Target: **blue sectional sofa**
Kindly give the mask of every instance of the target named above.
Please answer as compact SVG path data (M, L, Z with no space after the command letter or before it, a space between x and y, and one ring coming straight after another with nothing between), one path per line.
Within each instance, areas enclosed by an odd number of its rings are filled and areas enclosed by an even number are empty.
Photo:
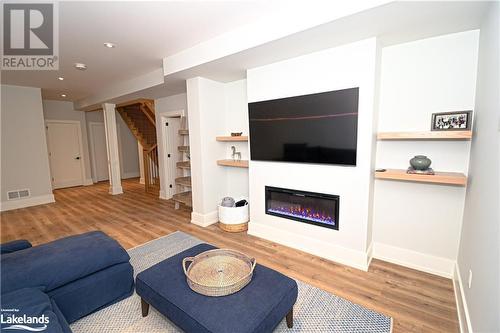
M41 318L42 323L32 323L30 327L43 327L46 323L47 329L43 332L71 332L69 324L89 314L132 295L134 288L133 268L129 262L130 258L127 252L114 240L102 232L96 231L61 239L45 244L33 247L25 239L0 245L1 289L1 306L4 319L23 316ZM2 323L2 329L11 325L20 323Z

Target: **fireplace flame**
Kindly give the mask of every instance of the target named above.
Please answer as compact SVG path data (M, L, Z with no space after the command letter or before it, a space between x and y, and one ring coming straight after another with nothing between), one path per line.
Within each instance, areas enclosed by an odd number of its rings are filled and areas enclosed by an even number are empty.
M283 206L273 207L268 210L271 212L288 216L301 218L307 220L318 222L330 225L336 225L334 218L328 214L324 212L316 211L310 207L304 208L299 205L297 206Z

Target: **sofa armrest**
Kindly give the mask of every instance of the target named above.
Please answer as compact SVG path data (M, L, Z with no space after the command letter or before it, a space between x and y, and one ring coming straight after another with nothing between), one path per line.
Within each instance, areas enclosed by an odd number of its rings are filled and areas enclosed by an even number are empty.
M9 242L1 244L0 245L0 254L6 254L25 249L32 247L32 245L29 241L25 240L16 240L14 241Z

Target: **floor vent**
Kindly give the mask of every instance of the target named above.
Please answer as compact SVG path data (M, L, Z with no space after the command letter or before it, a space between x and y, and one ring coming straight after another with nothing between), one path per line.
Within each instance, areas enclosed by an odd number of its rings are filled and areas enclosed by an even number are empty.
M23 190L19 190L11 191L7 192L8 200L13 200L25 198L30 197L30 193L29 189L21 189Z

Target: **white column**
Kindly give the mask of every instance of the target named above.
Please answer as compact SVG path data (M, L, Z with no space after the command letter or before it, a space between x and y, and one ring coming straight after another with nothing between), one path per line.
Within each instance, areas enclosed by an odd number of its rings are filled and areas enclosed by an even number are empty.
M140 177L140 184L145 184L144 171L144 165L143 152L143 148L140 142L138 140L138 155L139 159Z
M119 152L116 118L115 104L104 103L102 106L103 110L106 139L108 163L109 177L110 184L109 193L114 195L123 193L121 182Z

